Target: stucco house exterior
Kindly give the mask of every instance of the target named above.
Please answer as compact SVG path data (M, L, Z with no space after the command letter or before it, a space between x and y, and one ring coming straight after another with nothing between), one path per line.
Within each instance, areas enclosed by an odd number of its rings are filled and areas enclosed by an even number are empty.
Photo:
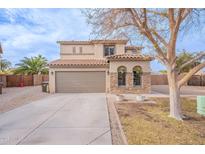
M60 59L50 62L49 67L49 87L51 93L76 93L83 92L87 93L91 92L94 93L103 92L119 94L122 93L149 93L151 89L150 62L152 59L152 57L145 55L141 55L141 47L133 46L127 46L128 40L91 40L89 41L57 41L60 45Z

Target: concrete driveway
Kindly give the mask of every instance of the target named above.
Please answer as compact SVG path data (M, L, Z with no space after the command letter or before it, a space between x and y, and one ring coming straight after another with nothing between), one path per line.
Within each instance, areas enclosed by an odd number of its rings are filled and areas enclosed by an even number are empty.
M111 137L109 121L105 94L95 93L97 94L55 94L42 99L20 107L10 111L0 114L0 144L111 144Z
M11 87L3 88L3 93L4 94L0 95L0 113L2 112L6 112L8 111L24 105L32 102L35 101L42 99L45 97L49 96L51 94L45 93L43 93L41 89L41 86L26 86L24 87Z

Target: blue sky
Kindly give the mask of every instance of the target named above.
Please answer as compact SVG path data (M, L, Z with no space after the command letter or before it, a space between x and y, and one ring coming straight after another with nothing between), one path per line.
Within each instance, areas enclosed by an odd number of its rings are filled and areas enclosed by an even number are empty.
M0 9L0 39L4 52L3 57L11 61L13 65L19 62L19 60L26 56L29 57L41 54L46 57L50 61L59 58L59 48L56 42L58 40L85 40L90 38L91 27L87 25L85 17L81 13L80 9ZM203 26L203 30L198 33L190 33L178 41L178 49L185 49L191 51L199 51L205 49L205 26ZM153 71L156 71L164 69L162 65L155 61L151 66Z

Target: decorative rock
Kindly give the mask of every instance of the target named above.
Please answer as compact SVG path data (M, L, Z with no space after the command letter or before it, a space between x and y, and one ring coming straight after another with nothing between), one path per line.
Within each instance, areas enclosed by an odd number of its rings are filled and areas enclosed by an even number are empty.
M137 95L136 97L136 101L145 101L145 96L141 95Z
M119 101L123 101L124 100L124 96L122 95L116 95L116 100Z

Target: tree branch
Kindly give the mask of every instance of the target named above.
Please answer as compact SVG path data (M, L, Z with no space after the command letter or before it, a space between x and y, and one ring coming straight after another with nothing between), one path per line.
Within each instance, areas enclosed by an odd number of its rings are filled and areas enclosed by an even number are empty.
M144 27L142 22L139 17L137 12L135 11L137 10L130 8L132 9L129 9L130 12L133 18L133 21L137 24L135 25L139 28L140 32L146 36L147 36L147 38L151 41L153 45L156 50L156 51L160 58L161 56L166 62L167 60L167 59L165 55L155 39L154 39L150 30L147 26L147 25Z
M183 68L190 64L191 64L196 61L204 57L205 56L205 52L200 52L200 53L195 56L195 57L181 65L178 69L178 71L182 70Z
M182 16L182 20L183 20L191 13L193 9L185 9L185 10Z
M190 73L188 73L180 80L178 84L179 88L181 88L192 76L193 75L203 68L205 67L205 62L204 62L200 64L195 67L188 72Z
M117 29L130 26L134 26L134 24L130 23L124 23L120 25L114 25L113 28L116 29Z
M180 9L178 10L178 14L176 18L176 20L175 22L174 15L174 9L170 9L168 10L169 14L170 28L170 34L171 32L169 43L169 48L168 55L167 53L168 58L171 62L172 64L174 61L176 56L176 52L175 52L177 37L179 30L180 25L182 20L182 15L184 11L184 9Z
M144 19L143 26L143 27L147 27L147 12L145 8L143 8Z
M158 55L157 56L156 54L155 59L159 60L162 64L167 65L168 65L168 64L167 60L166 60Z
M176 34L179 30L179 27L182 21L182 16L185 10L186 9L181 8L183 9L179 9L178 14L176 21L175 28L175 32Z
M142 24L142 22L139 17L137 12L136 11L136 10L131 8L131 9L128 10L131 12L131 13L135 23L136 23L137 27L141 29L142 27L143 29Z
M168 16L170 25L170 29L174 29L173 28L175 24L174 14L174 10L175 9L171 8L169 9L168 10Z
M159 15L159 16L168 18L168 14L164 12L158 12L151 10L147 10L148 13L151 13L155 15Z
M161 36L156 30L152 29L151 31L153 35L154 34L157 38L157 40L158 38L160 42L166 47L168 46L168 44L165 39L161 37Z

